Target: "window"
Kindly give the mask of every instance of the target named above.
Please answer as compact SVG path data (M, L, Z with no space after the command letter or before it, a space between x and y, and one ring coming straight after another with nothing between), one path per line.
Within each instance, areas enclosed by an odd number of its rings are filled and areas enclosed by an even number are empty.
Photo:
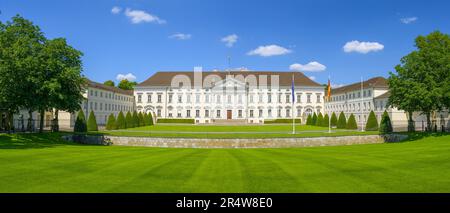
M286 103L290 103L290 95L288 93L286 96Z
M100 103L100 111L104 110L103 109L103 103Z
M261 109L259 109L259 116L260 118L263 117L263 110Z
M250 110L250 117L253 118L253 110Z
M182 103L182 95L178 95L178 103Z
M196 94L196 103L199 103L200 101L200 95L198 94Z
M191 117L190 112L190 110L187 110L186 113L186 117L189 117L187 118Z
M179 118L183 117L181 115L181 112L179 110L177 113L177 117Z
M272 110L270 109L268 109L268 117L272 117Z
M250 103L253 103L253 95L250 95Z
M93 110L93 104L94 103L90 102L90 110Z
M371 90L368 90L368 96L371 97Z
M90 96L93 96L93 90L90 90Z
M259 94L259 101L258 99L259 103L261 103L263 102L263 95L261 94Z
M311 103L311 94L307 94L307 103Z
M171 94L170 93L168 102L171 103L172 103L172 101L173 95Z
M281 94L279 94L278 97L278 103L281 103Z
M230 105L232 103L232 99L231 95L228 95L227 97L227 101Z
M196 116L197 118L200 117L200 110L196 110Z
M149 94L147 96L147 102L150 103L152 102L152 96L153 95Z
M138 101L136 102L141 103L142 103L142 95L140 94L138 94Z
M219 118L221 117L221 112L222 111L218 110L216 112L216 117Z
M161 117L161 109L157 109L157 117Z
M238 117L241 118L242 118L242 110L238 110Z
M290 113L290 109L286 109L286 117L290 117L291 116Z
M172 112L169 112L168 114L168 118L169 116L171 119L172 115Z
M158 103L160 103L162 102L162 98L161 94L158 94L158 101L157 99Z
M277 117L281 117L281 109L278 109L277 113Z
M97 91L95 91L95 95L97 98L98 95Z
M205 102L208 103L209 103L209 95L205 95Z
M321 103L321 98L320 94L317 94L317 103Z
M271 94L268 94L268 103L271 103L272 102L272 98Z
M205 117L208 118L209 116L209 110L205 110Z
M297 103L301 103L301 94L297 94Z
M301 117L301 109L299 107L297 110L297 117Z

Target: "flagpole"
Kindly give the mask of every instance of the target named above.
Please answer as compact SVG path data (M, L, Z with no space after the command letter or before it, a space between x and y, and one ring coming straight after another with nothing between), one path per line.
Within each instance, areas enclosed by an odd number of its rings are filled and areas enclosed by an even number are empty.
M327 96L327 102L330 102L331 93L331 89L330 74L328 77L328 84L329 82L327 90L328 93ZM331 118L330 109L328 109L329 121L329 133L331 133ZM329 107L330 107L329 103L328 106Z
M361 98L360 113L361 113L360 118L361 132L363 132L364 131L363 126L363 119L362 121L363 115L363 107L362 109L363 105L363 78L361 75Z
M292 75L292 90L291 88L292 92L292 110L291 108L292 114L293 123L292 130L292 134L295 134L295 123L294 108L294 100L295 102L294 95L294 72Z

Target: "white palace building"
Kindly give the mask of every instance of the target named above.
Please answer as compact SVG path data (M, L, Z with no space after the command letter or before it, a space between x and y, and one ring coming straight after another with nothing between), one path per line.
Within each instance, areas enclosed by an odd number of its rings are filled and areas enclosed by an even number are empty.
M209 72L192 71L188 72L158 72L143 82L137 85L134 90L134 95L136 99L136 106L138 111L151 112L155 114L157 118L186 118L195 119L195 123L228 123L232 122L239 123L262 123L266 120L286 118L300 118L304 121L308 114L324 112L324 97L325 87L313 81L300 72L247 71L215 71ZM292 92L296 95L293 103ZM292 88L292 81L294 81L294 92Z

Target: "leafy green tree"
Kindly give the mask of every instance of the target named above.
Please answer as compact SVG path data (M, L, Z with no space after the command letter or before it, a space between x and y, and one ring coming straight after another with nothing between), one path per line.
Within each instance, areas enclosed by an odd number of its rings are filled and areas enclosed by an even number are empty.
M120 81L118 85L118 88L125 90L133 90L134 86L138 85L137 84L137 82L128 81L127 79L124 79Z
M115 114L111 113L108 118L106 126L107 131L108 130L115 130L117 129L115 116L113 115Z
M317 121L318 119L316 114L314 111L312 118L312 124L310 125L315 125L316 126L317 125Z
M134 125L135 123L132 115L129 110L126 114L125 118L126 124L126 128L133 128L136 126Z
M149 126L154 125L153 120L152 114L150 111L147 115L148 119L147 117L148 121L148 124Z
M142 112L139 112L138 114L139 122L139 126L146 126L145 120L144 116Z
M87 126L85 116L83 111L81 109L78 113L77 117L75 121L74 132L86 132L87 130Z
M316 126L322 126L323 124L322 125L323 121L323 116L321 112L319 112L319 114L317 118L317 121Z
M93 111L91 111L89 115L87 126L87 130L90 131L98 131L98 126L96 120L96 118Z
M330 122L329 115L327 114L325 114L322 124L323 127L328 127L329 125L329 120Z
M356 129L358 128L357 125L355 117L353 114L353 112L349 117L346 127L346 129Z
M135 110L132 114L133 123L134 127L139 127L139 117L137 112Z
M103 83L103 84L107 86L115 87L115 85L114 81L110 80L108 80Z
M125 129L127 128L126 124L126 120L124 115L122 111L120 111L117 117L116 124L117 129Z
M381 134L388 134L393 132L393 129L390 118L387 112L385 110L384 112L380 123L380 127L379 130Z
M331 127L336 127L338 122L337 117L335 113L336 112L333 112L331 117L330 124L331 122Z
M306 122L306 125L312 125L312 118L311 114L308 114Z
M450 38L448 34L444 34L438 31L435 31L426 36L418 36L415 40L415 45L418 49L405 56L401 60L401 64L395 67L397 74L391 72L388 81L390 93L388 104L399 109L404 110L408 113L408 131L414 131L414 122L412 118L413 111L420 111L427 116L427 130L431 131L432 122L430 118L432 112L440 110L450 107Z
M347 125L347 123L345 115L342 111L339 115L337 126L337 128L341 129L345 129Z
M375 114L373 110L372 110L369 115L365 128L365 130L370 131L378 131L378 122Z

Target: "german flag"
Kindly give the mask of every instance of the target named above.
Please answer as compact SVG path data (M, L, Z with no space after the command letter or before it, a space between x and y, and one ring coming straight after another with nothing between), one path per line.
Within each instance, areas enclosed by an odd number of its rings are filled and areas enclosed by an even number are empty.
M331 86L330 79L328 79L327 94L327 100L330 101L331 93Z

